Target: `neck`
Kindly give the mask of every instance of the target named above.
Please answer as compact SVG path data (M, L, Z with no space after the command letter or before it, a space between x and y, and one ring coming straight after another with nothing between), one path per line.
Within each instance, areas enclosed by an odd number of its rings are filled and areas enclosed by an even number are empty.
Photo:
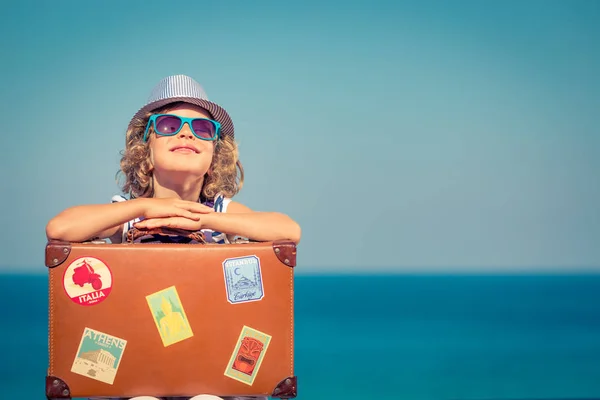
M178 198L184 200L197 202L199 200L204 179L204 177L189 177L182 179L179 181L167 180L158 175L153 175L154 195L155 198Z

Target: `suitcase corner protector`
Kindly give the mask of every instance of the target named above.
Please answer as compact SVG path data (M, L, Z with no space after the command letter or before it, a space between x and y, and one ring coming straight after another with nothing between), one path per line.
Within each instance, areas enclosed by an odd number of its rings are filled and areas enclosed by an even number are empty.
M71 392L69 386L60 378L49 374L46 378L46 395L47 399L71 399Z
M278 384L274 389L271 397L278 398L295 398L297 395L297 376L291 376L284 379L280 382Z
M56 241L52 240L47 243L46 248L46 252L45 263L46 267L51 268L55 267L63 263L68 257L71 251L71 245L69 242L61 241Z
M274 241L272 245L273 246L273 250L277 258L285 265L291 267L296 267L296 255L297 251L295 242L284 240L279 241Z

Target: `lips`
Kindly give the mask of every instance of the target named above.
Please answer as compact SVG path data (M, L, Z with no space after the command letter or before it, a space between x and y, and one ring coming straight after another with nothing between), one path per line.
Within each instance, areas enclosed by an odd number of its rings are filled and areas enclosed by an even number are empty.
M199 153L199 152L194 146L190 145L177 145L170 149L171 152L183 152L181 153L188 152Z

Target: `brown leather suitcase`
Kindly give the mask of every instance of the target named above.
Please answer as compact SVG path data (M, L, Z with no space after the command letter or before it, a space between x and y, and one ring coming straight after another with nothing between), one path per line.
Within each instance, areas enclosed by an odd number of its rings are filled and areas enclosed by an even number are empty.
M297 393L297 379L294 373L294 268L296 264L296 245L289 241L234 244L215 244L135 243L111 244L102 242L72 243L50 241L46 247L46 264L49 274L49 366L46 381L46 396L50 399L79 397L192 396L205 393L220 396L269 396L279 398L294 398Z

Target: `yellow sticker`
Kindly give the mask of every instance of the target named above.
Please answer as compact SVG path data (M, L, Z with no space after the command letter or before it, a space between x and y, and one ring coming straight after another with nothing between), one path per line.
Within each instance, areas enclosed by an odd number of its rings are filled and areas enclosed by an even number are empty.
M147 296L146 297L150 310L164 346L168 346L193 336L192 330L175 287L175 285Z
M72 372L112 385L114 381L127 341L86 327L83 334L76 356L71 369Z
M252 385L257 375L272 337L266 334L246 326L244 326L235 347L224 374L231 378L247 384Z

